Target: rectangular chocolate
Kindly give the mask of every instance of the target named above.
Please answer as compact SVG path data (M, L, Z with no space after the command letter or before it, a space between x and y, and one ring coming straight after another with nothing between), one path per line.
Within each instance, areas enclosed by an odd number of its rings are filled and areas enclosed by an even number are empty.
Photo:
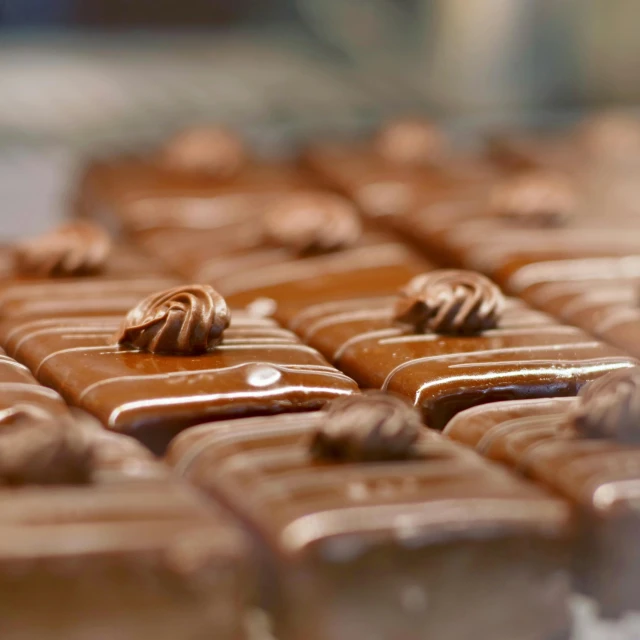
M496 640L569 638L569 623L566 610L567 582L564 545L572 533L566 507L561 501L483 461L473 453L425 429L416 446L417 458L409 460L361 463L313 461L309 449L312 433L325 418L324 412L294 416L278 416L221 422L192 428L173 442L167 455L176 472L235 512L250 528L269 572L265 597L274 619L276 635L283 640L351 640L355 638L444 638L460 640L475 637ZM464 603L464 616L460 615L460 603Z
M41 382L57 390L67 402L93 414L109 429L135 436L155 451L161 451L175 434L189 425L226 417L318 409L330 398L355 392L357 388L354 382L326 362L317 351L300 343L293 333L277 326L274 321L234 311L230 328L225 330L222 344L200 355L184 355L153 353L118 345L115 335L123 321L122 315L72 314L59 317L31 320L23 315L5 320L0 329L1 340L13 357L26 364ZM103 299L106 308L110 296L105 292ZM192 309L195 318L199 311Z
M584 383L612 369L631 366L635 361L614 348L606 345L577 328L556 323L551 317L532 309L516 299L508 299L498 326L475 335L447 335L443 332L417 332L409 326L394 319L398 295L319 303L291 316L277 315L279 320L301 336L302 340L320 351L333 364L355 380L361 387L390 391L409 399L420 409L428 426L441 430L453 415L468 407L498 400L575 395Z
M484 456L503 463L561 495L576 509L580 521L579 541L574 550L574 567L577 585L582 591L596 599L604 617L618 617L627 611L640 609L640 562L637 551L637 540L640 533L640 521L637 508L640 495L640 450L637 446L621 444L608 439L588 439L579 437L570 427L579 399L562 398L503 402L473 408L459 414L451 421L445 430L447 436L474 448Z

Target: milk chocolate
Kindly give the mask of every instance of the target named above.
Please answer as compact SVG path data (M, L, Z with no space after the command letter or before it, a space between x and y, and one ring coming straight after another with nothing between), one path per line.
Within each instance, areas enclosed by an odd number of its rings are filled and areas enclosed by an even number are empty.
M303 637L312 640L366 638L446 638L465 640L474 637L497 639L569 637L569 624L566 611L567 583L564 546L572 531L565 504L531 484L524 483L433 432L424 429L411 444L413 455L385 461L323 458L309 448L328 415L322 412L297 416L286 415L221 422L192 428L173 441L167 458L177 473L235 512L248 525L262 554L267 577L264 599L274 619L276 635L283 640ZM459 602L465 601L465 616L459 616Z
M72 308L68 315L32 319L21 315L3 320L0 334L7 350L30 368L41 382L58 390L68 402L93 414L109 429L135 436L155 451L162 451L171 437L186 426L215 418L318 409L330 398L357 391L355 383L330 365L313 349L300 343L292 332L280 328L271 320L254 317L244 312L233 312L231 324L224 332L221 343L201 352L182 354L178 351L150 353L148 341L121 344L123 315L109 311L103 315L75 313ZM198 313L197 302L187 299L174 318L170 299L166 311L159 307L147 325L150 331L157 331L159 323L180 324L166 330L175 334L193 332L184 339L191 344L204 325L190 323ZM115 297L118 308L118 295L104 291L101 297L102 308L108 311L110 298Z
M451 417L464 408L497 400L574 395L584 383L610 370L630 366L634 363L633 359L593 338L579 329L554 322L551 317L536 311L516 299L507 299L497 327L472 335L454 335L443 333L421 333L397 315L398 296L378 296L317 303L300 312L289 315L282 308L277 317L364 388L389 390L409 399L422 410L424 420L431 427L441 430ZM449 291L441 293L454 299L460 294L453 279ZM454 312L461 308L471 311L474 307L461 306L444 306ZM472 313L469 318L483 317ZM477 304L470 296L471 305Z
M637 541L640 524L637 513L640 450L623 439L617 440L609 423L600 434L593 428L585 429L576 425L576 418L582 416L582 399L570 398L505 401L472 408L455 416L444 431L447 436L472 447L487 457L505 464L563 496L576 512L579 524L579 540L573 551L575 582L580 590L596 599L604 616L616 617L628 611L640 609L640 568L638 564ZM592 420L626 419L628 407L612 406L606 409L589 406L586 417ZM634 435L638 430L635 418L631 427ZM595 382L608 382L605 376Z

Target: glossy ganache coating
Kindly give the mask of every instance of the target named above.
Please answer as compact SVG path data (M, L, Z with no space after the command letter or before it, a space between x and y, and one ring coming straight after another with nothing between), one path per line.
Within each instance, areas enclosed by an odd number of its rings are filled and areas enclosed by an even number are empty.
M379 155L386 160L395 164L411 166L427 166L439 161L446 152L448 144L446 137L440 128L433 123L422 119L400 119L389 122L381 128L374 141L374 148Z
M221 341L224 330L229 326L231 315L224 298L209 285L187 285L177 287L151 295L142 301L128 313L116 336L116 343L142 351L165 354L185 355L205 353L211 350Z
M267 241L289 248L298 253L320 253L338 250L355 245L363 232L356 210L350 202L338 195L322 192L300 192L281 197L272 203L265 213L264 220L264 230Z
M314 458L341 461L377 461L409 459L416 455L415 446L422 428L420 414L403 400L392 395L376 392L372 392L361 396L344 397L332 401L324 412L324 419L311 438L311 453Z
M631 444L640 444L640 366L613 371L585 385L579 395L579 403L573 419L574 425L578 433L585 437L610 439Z
M217 127L187 129L177 134L165 144L160 153L160 162L164 167L181 172L189 172L207 174L219 179L228 179L238 173L245 163L247 154L243 142L238 136L223 128Z
M12 412L9 420L3 420L0 431L0 484L11 486L85 484L91 481L94 455L93 448L78 425L70 418L60 418L54 419L38 408L26 405Z
M575 211L577 203L575 194L567 179L555 173L539 171L531 171L508 179L495 186L490 197L490 212L508 221L520 226L543 227L552 227L565 225Z
M111 241L107 232L95 223L79 221L63 225L53 231L17 245L14 252L15 268L19 274L36 277L56 277L94 275L102 270L111 251Z
M417 332L429 332L454 335L473 335L496 327L504 308L504 298L499 288L484 276L476 272L457 270L437 270L414 277L402 290L394 310L396 320L413 326Z

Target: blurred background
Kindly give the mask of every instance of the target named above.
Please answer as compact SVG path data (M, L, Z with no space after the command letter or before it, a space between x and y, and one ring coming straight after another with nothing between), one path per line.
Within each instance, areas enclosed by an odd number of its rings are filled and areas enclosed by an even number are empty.
M305 137L365 130L394 113L425 113L445 119L450 128L463 134L519 124L555 125L592 106L634 103L640 91L640 76L635 72L640 56L640 40L636 35L640 3L631 0L0 0L0 185L8 211L23 218L15 221L16 230L51 213L52 203L59 203L69 178L85 155L148 145L187 123L219 121L240 127L255 145L269 153L284 151Z

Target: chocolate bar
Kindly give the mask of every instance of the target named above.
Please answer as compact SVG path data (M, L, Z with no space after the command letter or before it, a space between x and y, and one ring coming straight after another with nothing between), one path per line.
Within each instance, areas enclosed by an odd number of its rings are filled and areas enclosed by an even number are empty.
M91 162L80 180L75 200L76 214L99 220L111 228L128 230L175 223L175 207L188 210L190 223L205 227L208 221L215 226L218 216L229 216L245 213L258 212L270 197L300 188L307 188L314 182L308 173L291 163L273 161L267 162L254 160L237 135L215 127L186 130L169 139L162 147L141 156L107 158Z
M450 270L437 270L413 278L398 295L319 303L289 317L279 314L279 319L364 388L388 390L409 399L421 409L427 426L440 429L458 412L471 406L499 400L574 395L584 383L610 370L631 366L635 361L576 328L559 324L515 299L505 299L493 283L479 273Z
M575 507L580 523L580 539L574 550L575 575L578 587L597 600L605 617L616 617L627 611L640 609L640 568L636 544L640 523L637 513L638 490L640 486L638 435L639 380L638 367L612 372L586 385L577 399L548 399L504 402L470 409L457 415L444 430L447 436L472 447L489 458L502 462L555 491Z
M313 302L339 298L342 288L348 297L356 290L360 296L391 293L410 278L428 269L427 263L388 234L361 223L354 206L342 197L326 191L317 190L290 194L274 200L261 216L235 217L232 221L222 220L216 229L207 230L177 227L150 230L135 234L135 239L146 252L159 258L164 256L177 272L190 280L214 285L235 308L260 301L260 307L299 309Z
M565 504L531 484L526 484L420 425L419 415L397 398L365 396L339 399L325 411L295 416L286 415L221 422L192 428L173 441L167 457L177 473L235 512L248 525L263 553L268 579L265 595L278 638L319 640L357 638L491 638L495 640L568 638L566 548L573 532ZM465 616L459 616L460 602L465 602Z
M0 427L0 508L3 514L0 529L0 612L3 639L39 638L44 640L104 636L133 640L143 637L190 638L214 637L235 640L242 632L243 617L253 593L252 575L246 563L248 544L242 529L217 504L206 505L184 484L172 477L165 466L154 460L143 447L129 439L72 421L26 417Z
M56 389L69 403L93 414L109 429L135 436L155 451L161 451L177 432L189 425L226 417L319 409L328 399L357 391L355 383L330 365L313 349L300 343L292 332L280 328L271 320L252 316L245 312L233 312L233 319L224 299L209 286L192 285L179 287L153 294L134 307L125 317L114 314L71 314L31 322L22 315L4 319L0 332L5 347L11 355L28 366L41 382ZM103 292L103 308L108 310L110 297L120 295Z

